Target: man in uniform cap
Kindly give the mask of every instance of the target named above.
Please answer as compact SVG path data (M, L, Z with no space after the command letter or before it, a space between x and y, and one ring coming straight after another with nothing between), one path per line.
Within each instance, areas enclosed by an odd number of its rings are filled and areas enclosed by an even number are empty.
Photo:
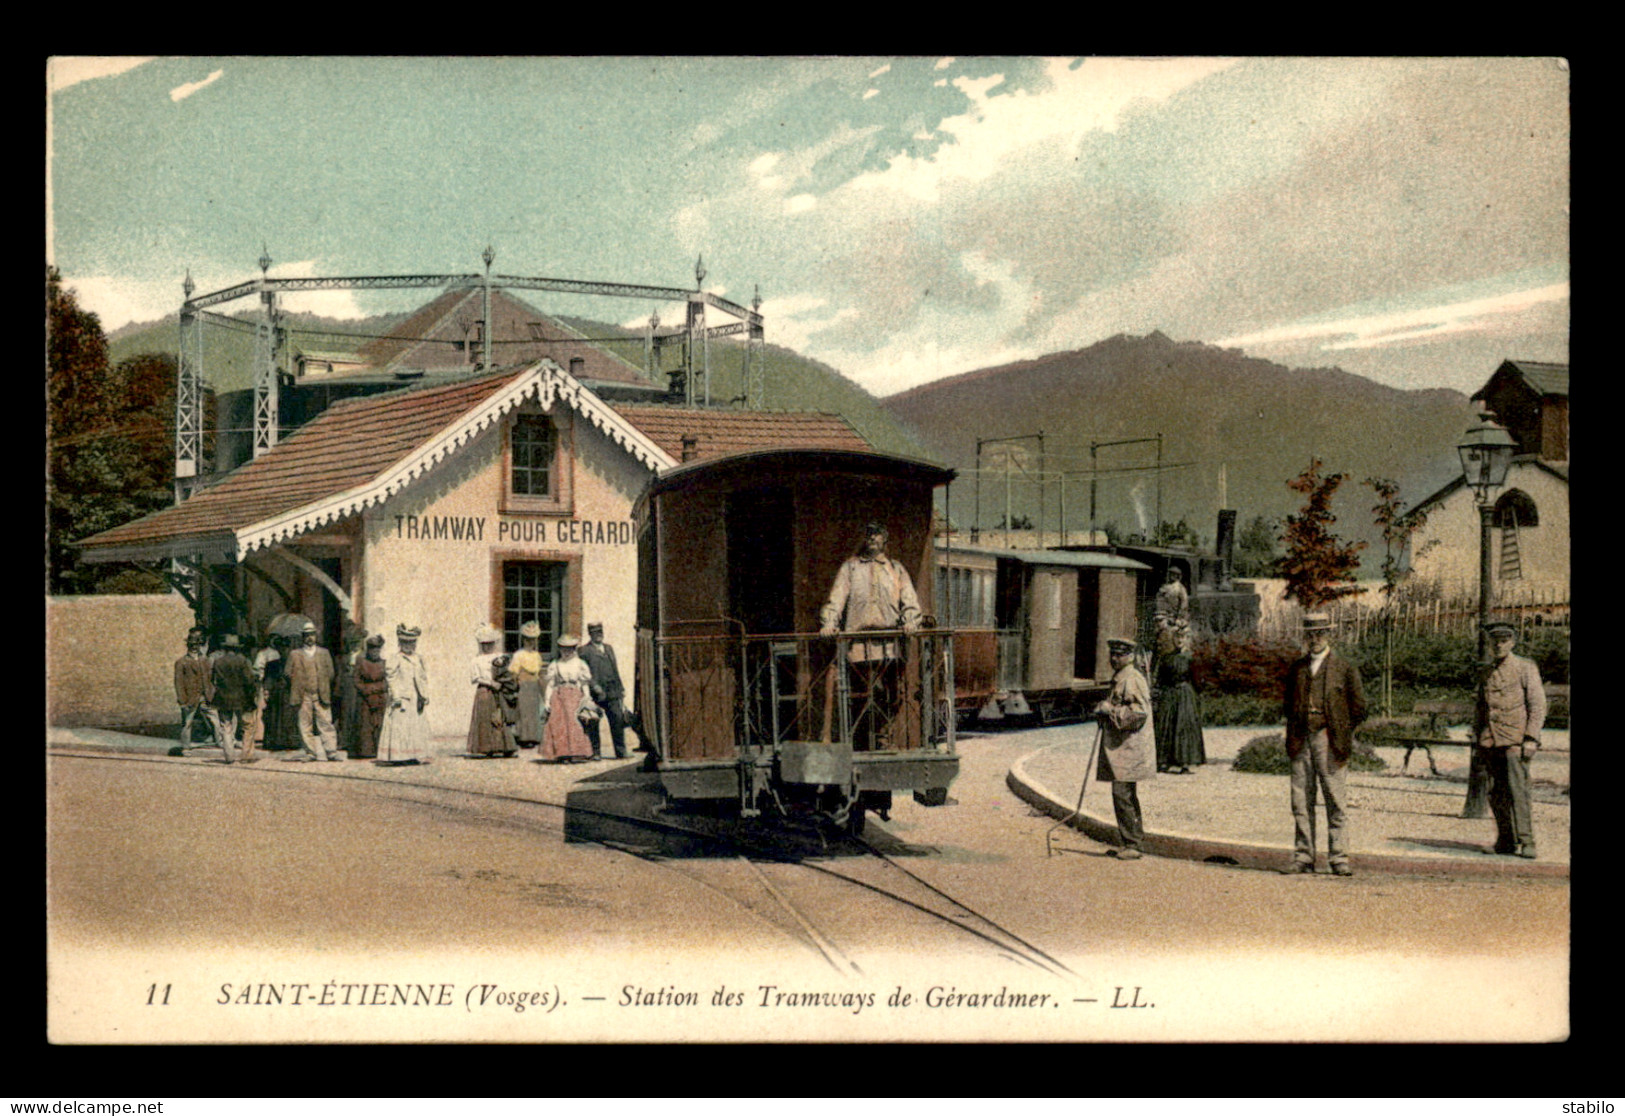
M1493 852L1533 859L1536 855L1529 792L1529 761L1540 745L1540 735L1546 713L1546 697L1538 669L1532 661L1512 653L1517 631L1510 624L1496 623L1485 627L1491 643L1492 661L1478 689L1473 735L1474 749L1488 777L1488 801L1496 822L1497 838Z
M1327 819L1329 867L1336 876L1352 876L1345 840L1346 803L1347 799L1345 769L1353 750L1353 731L1366 718L1366 705L1358 670L1329 647L1333 625L1329 616L1323 613L1306 614L1303 630L1308 652L1289 668L1285 689L1286 750L1291 763L1291 808L1295 824L1294 873L1315 873L1317 790L1324 794Z
M305 753L302 758L313 761L338 760L345 756L338 749L332 713L332 691L335 673L332 655L317 643L317 629L315 623L307 620L301 630L301 645L289 653L286 670L289 683L288 702L297 708L298 726Z
M588 625L589 641L580 647L579 654L591 671L590 694L603 713L603 717L587 726L593 745L593 758L601 758L602 722L608 720L611 741L617 759L627 758L625 735L627 720L624 704L624 687L613 648L604 641L604 626L600 621Z
M1113 804L1123 848L1117 852L1118 859L1133 860L1142 858L1143 820L1137 793L1137 782L1156 777L1155 735L1148 682L1134 662L1135 641L1121 638L1107 639L1109 655L1114 674L1109 694L1096 710L1101 742L1096 778L1112 783Z
M843 561L820 613L820 632L823 636L891 630L916 631L922 621L922 611L911 577L903 564L886 555L889 534L881 522L868 522L864 529L864 540L856 554ZM847 654L852 673L852 729L854 746L865 749L890 747L893 722L900 712L902 659L896 639L851 639Z
M210 724L206 706L212 694L212 669L205 652L205 633L202 628L193 627L186 637L187 652L174 663L174 686L181 717L178 749L171 754L180 754L190 744L195 742L194 725Z

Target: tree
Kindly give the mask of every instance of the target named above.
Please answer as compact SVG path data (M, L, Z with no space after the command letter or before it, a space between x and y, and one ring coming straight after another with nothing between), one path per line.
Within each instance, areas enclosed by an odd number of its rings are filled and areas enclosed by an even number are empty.
M166 355L138 355L109 368L107 345L97 315L79 308L74 290L64 287L58 270L47 267L48 592L81 593L104 591L163 591L164 583L153 574L132 577L129 571L77 567L71 543L165 507L172 501L172 459L171 430L175 385L175 359Z
M1238 533L1235 544L1234 559L1234 571L1236 576L1244 578L1274 577L1280 560L1277 547L1279 525L1258 514Z
M1336 599L1361 592L1354 582L1354 573L1359 567L1359 553L1365 546L1365 542L1347 543L1330 531L1337 518L1330 510L1331 499L1347 475L1340 472L1320 476L1322 461L1315 457L1303 472L1287 483L1288 488L1307 497L1298 514L1285 517L1282 538L1286 552L1280 563L1280 574L1286 579L1285 597L1298 601L1304 609L1313 609Z
M1399 484L1389 478L1367 477L1363 483L1376 493L1379 502L1372 508L1374 520L1381 532L1385 547L1385 554L1382 566L1384 600L1381 615L1383 638L1382 699L1385 716L1392 717L1393 637L1393 608L1396 595L1409 571L1402 559L1413 535L1427 521L1427 511L1419 509L1406 510L1405 502L1399 497Z

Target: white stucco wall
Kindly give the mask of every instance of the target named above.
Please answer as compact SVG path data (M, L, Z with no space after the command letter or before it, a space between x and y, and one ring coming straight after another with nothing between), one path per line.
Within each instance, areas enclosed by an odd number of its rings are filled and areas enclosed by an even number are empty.
M403 493L364 513L365 551L359 620L369 631L386 635L385 654L394 652L394 629L402 621L423 629L419 647L429 669L431 732L437 736L461 736L467 731L473 696L468 666L477 649L473 634L485 622L501 627L501 611L493 607L496 553L512 559L558 560L576 555L581 558L581 626L598 619L606 625L606 640L615 647L629 692L635 640L636 542L630 526L631 506L652 474L583 419L575 420L573 432L573 510L571 515L519 515L500 511L504 488L502 428L492 427ZM472 537L412 537L411 516L421 525L426 517L458 517L475 527ZM513 537L512 524L541 524L539 537L531 538Z
M1569 491L1566 483L1535 465L1515 462L1497 498L1514 488L1522 490L1535 502L1540 526L1519 528L1518 541L1522 578L1495 583L1498 594L1553 596L1566 601L1569 593L1570 543ZM1418 584L1434 584L1448 597L1477 595L1480 552L1480 515L1471 490L1460 489L1429 509L1428 523L1411 539L1413 577ZM1499 578L1503 532L1497 527L1491 533L1491 570ZM1438 543L1424 553L1424 547L1436 539Z

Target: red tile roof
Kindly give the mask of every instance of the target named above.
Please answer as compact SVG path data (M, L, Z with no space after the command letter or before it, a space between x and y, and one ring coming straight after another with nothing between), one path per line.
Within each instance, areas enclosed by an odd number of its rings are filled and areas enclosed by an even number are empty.
M673 406L613 404L615 410L650 438L673 459L682 461L684 436L696 437L695 459L706 459L759 450L794 448L872 451L873 447L842 416L822 413L687 409Z
M402 391L342 400L293 433L270 452L246 464L184 503L84 539L79 545L86 548L128 546L193 536L225 535L360 486L376 478L485 399L514 382L528 370L510 370L441 387Z

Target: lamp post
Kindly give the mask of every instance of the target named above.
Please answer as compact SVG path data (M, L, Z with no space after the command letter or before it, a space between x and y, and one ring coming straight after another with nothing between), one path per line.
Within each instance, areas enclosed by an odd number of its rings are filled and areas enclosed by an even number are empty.
M1473 489L1480 517L1480 541L1478 654L1481 670L1489 670L1489 643L1485 630L1489 622L1492 601L1491 538L1494 505L1490 494L1504 484L1511 461L1517 450L1516 444L1506 429L1494 423L1489 415L1481 414L1477 425L1468 430L1457 447L1466 484ZM1482 818L1487 811L1487 774L1478 759L1478 748L1471 748L1468 792L1461 817Z

